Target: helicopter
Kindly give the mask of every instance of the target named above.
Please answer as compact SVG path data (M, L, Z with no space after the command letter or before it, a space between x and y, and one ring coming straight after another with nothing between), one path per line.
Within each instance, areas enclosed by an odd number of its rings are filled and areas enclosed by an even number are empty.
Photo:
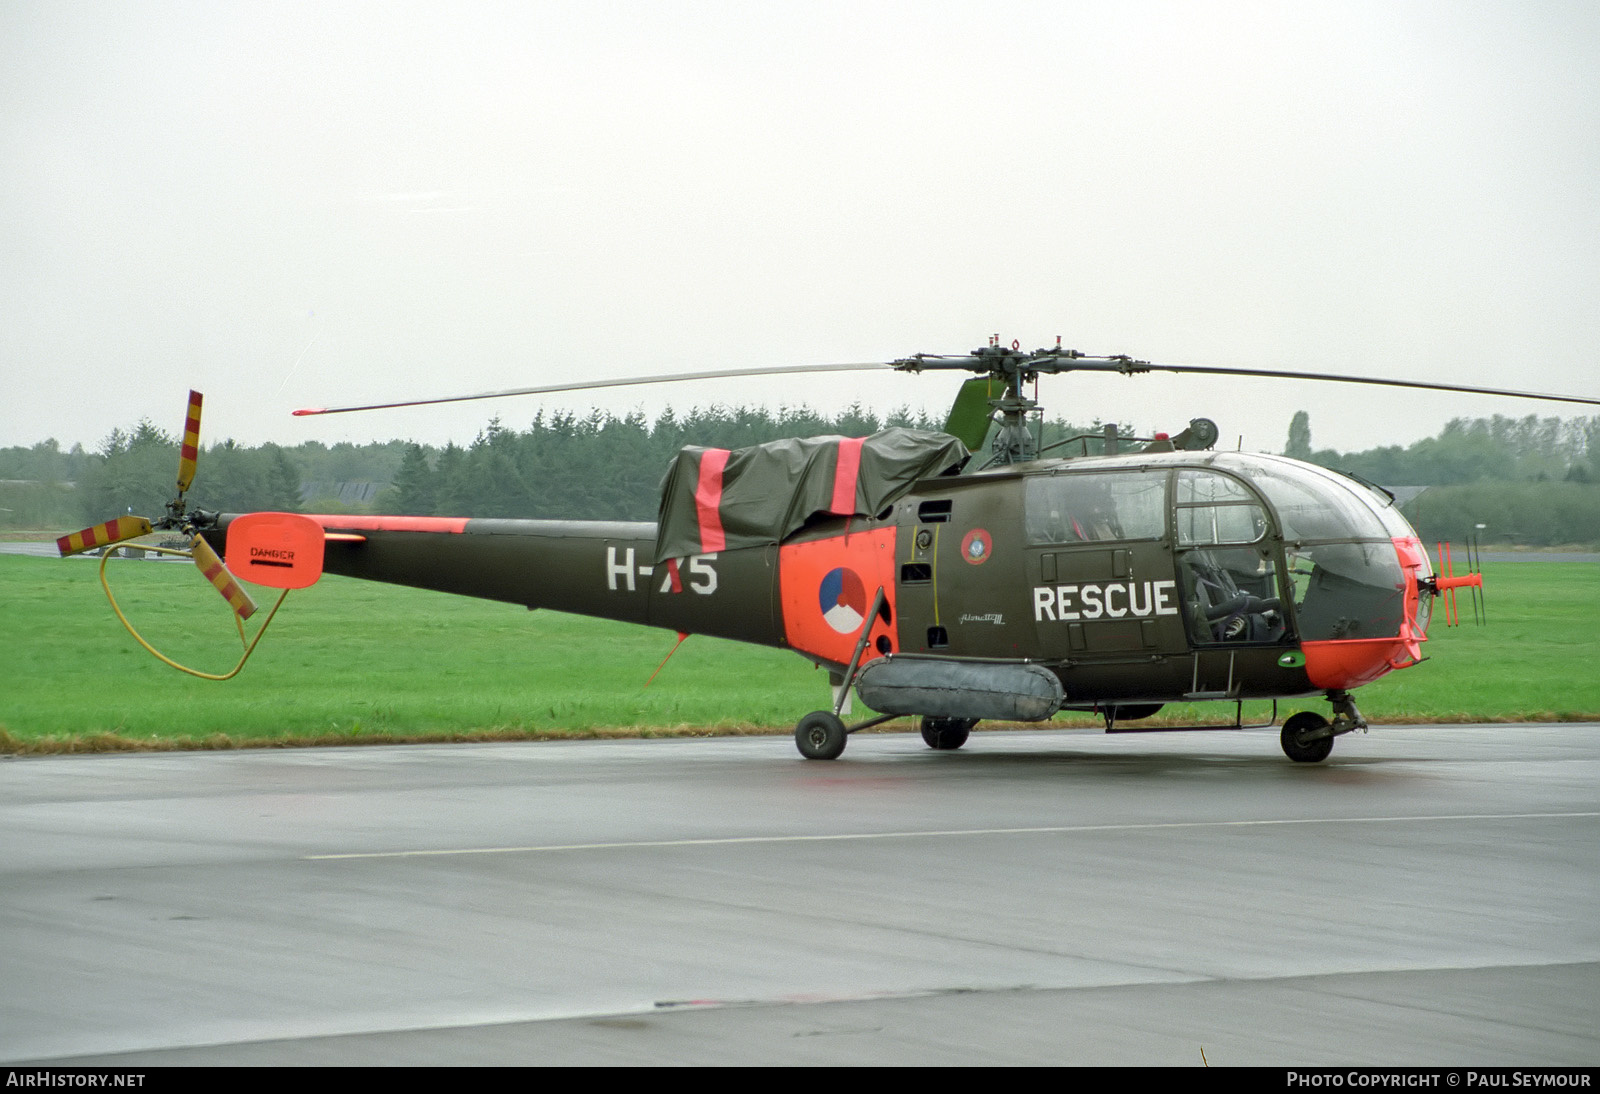
M942 432L894 428L864 438L824 437L783 440L737 450L685 447L666 470L657 522L211 512L186 505L199 451L200 394L191 392L175 496L159 521L127 515L58 539L62 556L165 531L181 531L195 562L243 623L257 608L236 578L286 591L311 585L325 572L788 649L829 672L833 703L798 719L793 739L807 760L839 758L851 734L902 716L916 718L923 741L936 751L962 748L979 721L1042 723L1063 710L1098 713L1108 733L1175 728L1144 724L1169 703L1233 703L1232 729L1273 726L1279 701L1322 695L1332 716L1303 710L1282 721L1279 745L1292 762L1324 761L1339 735L1368 728L1352 692L1382 676L1420 663L1436 600L1482 591L1481 571L1436 573L1417 534L1381 487L1286 456L1216 450L1217 425L1197 417L1176 435L1122 436L1116 427L1043 445L1041 405L1025 391L1043 376L1079 371L1137 375L1153 371L1309 379L1597 404L1600 399L1391 379L1201 365L1159 365L1125 356L1094 357L1057 346L1028 352L995 339L966 355L920 354L890 362L741 369L557 385L406 402L295 410L301 416L688 379L874 369L969 372ZM1272 700L1272 716L1263 726L1245 726L1244 701ZM851 725L852 695L873 713Z

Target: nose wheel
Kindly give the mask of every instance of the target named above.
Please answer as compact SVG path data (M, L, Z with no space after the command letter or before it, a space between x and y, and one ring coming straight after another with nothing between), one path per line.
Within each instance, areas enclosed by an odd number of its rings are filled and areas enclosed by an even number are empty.
M1305 711L1293 715L1283 723L1280 739L1284 753L1294 762L1315 763L1324 760L1330 755L1333 747L1334 729L1330 722L1314 712Z

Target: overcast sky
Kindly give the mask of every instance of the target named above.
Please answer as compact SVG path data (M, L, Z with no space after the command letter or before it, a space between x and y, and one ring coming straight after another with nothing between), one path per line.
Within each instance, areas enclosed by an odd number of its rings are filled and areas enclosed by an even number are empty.
M1155 2L808 3L420 3L0 0L0 447L54 438L89 446L144 417L177 433L190 386L206 393L205 441L471 440L493 414L519 428L542 406L647 411L720 403L944 407L959 380L948 376L751 380L307 419L289 409L696 369L878 360L975 348L991 336L1166 361L1341 372L1600 394L1600 5L1591 0L1304 3ZM1592 408L1260 381L1155 377L1046 380L1041 395L1052 412L1175 430L1195 414L1217 419L1226 445L1280 451L1294 410L1310 410L1315 445L1354 449L1430 436L1451 416L1587 414Z

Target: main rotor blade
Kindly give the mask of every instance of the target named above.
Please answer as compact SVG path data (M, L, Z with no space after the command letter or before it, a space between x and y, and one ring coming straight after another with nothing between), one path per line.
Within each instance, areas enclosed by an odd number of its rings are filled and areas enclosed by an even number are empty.
M987 372L995 363L975 355L919 355L901 361L756 367L577 382L417 400L293 410L295 417L430 405L524 395L558 393L692 380L852 371L947 369ZM1125 357L1095 358L1044 353L1024 356L1019 363L1022 370L1043 373L1086 371L1132 374L1150 371L1323 381L1598 405L1600 398L1436 382L1246 367L1151 363Z
M294 416L304 416L441 404L534 394L542 394L704 379L831 372L884 370L892 367L888 362L814 365L775 366L660 375L511 389L469 395L442 397L396 402L335 407L297 409L292 412Z
M1179 373L1266 377L1349 383L1532 399L1539 400L1600 405L1600 397L1575 396L1434 382L1244 367L1147 363L1137 362L1150 370ZM1101 364L1097 362L1082 363L1064 362L1063 371L1112 371L1129 372L1129 368Z
M107 522L58 538L56 542L61 556L65 557L98 547L107 546L152 533L152 523L146 518L132 515L119 517Z
M180 451L180 459L177 483L177 490L180 497L188 490L194 478L198 453L202 398L202 394L191 389L189 396L185 428Z

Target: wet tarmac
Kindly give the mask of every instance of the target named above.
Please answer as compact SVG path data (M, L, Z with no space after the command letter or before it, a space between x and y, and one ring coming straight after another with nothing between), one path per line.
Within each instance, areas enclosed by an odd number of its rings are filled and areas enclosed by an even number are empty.
M1267 731L1111 736L1086 731L978 732L961 752L935 753L910 734L861 735L837 762L804 762L785 738L578 742L8 759L0 773L0 1061L148 1065L191 1063L1133 1063L1208 1064L1597 1064L1600 1049L1600 726L1387 727L1341 739L1325 764L1291 764Z

